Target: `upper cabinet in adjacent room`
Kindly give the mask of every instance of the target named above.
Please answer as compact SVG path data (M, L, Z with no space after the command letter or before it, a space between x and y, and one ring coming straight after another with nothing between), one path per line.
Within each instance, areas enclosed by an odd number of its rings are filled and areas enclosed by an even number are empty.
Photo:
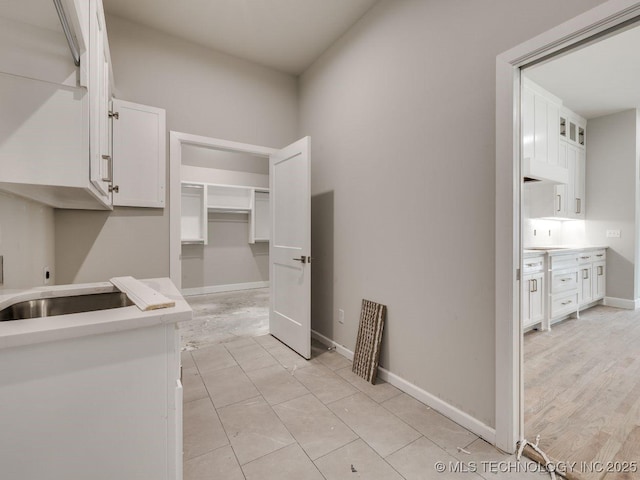
M58 208L85 209L110 209L115 205L163 207L164 203L166 166L164 113L147 117L149 125L141 127L143 131L153 130L154 138L140 137L140 142L125 142L117 145L116 151L112 152L112 114L111 108L113 76L102 0L6 0L0 13L0 101L3 107L0 112L0 189ZM154 153L144 155L145 160L153 163L151 167L137 165L131 177L119 179L119 185L114 183L114 174L125 172L130 165L123 160L135 157L140 162L140 145L151 148ZM120 184L129 186L134 181L145 198L133 195L118 197Z
M527 78L523 76L522 101L522 139L523 177L526 181L525 188L528 198L530 218L584 219L586 210L585 193L586 147L586 131L587 121L564 106L562 100L548 92Z

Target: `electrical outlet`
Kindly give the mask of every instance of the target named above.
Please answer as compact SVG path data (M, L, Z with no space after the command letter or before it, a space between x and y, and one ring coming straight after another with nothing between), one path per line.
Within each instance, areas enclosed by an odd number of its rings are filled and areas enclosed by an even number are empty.
M51 276L51 275L49 267L44 267L43 272L43 277L44 283L45 285L49 284Z
M606 233L606 237L609 238L620 238L621 236L621 231L619 230L607 230Z
M339 309L338 312L338 321L340 324L344 324L344 315L345 313L343 309Z

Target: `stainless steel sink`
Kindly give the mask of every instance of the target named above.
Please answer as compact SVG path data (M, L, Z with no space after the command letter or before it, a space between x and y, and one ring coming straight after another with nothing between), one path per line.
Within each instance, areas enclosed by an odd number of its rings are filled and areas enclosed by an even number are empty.
M125 293L117 292L104 293L37 299L19 302L8 307L0 311L0 321L8 321L60 315L103 310L130 306L134 305Z

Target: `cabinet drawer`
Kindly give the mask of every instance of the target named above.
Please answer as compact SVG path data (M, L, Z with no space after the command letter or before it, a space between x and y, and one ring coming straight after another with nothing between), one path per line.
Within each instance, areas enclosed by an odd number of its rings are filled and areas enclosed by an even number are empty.
M575 268L571 270L566 270L553 272L551 276L551 294L571 291L572 290L576 290L578 285L578 272Z
M555 318L564 315L577 311L578 307L578 293L576 292L563 295L553 295L551 301L551 318Z
M587 264L592 262L593 260L594 262L594 252L583 252L579 254L578 253L577 259L578 257L578 264L581 265Z
M540 255L542 256L531 257L523 259L523 274L535 273L543 271L544 267L544 255Z
M578 265L578 254L571 254L569 255L555 255L550 257L550 266L551 270L567 269Z

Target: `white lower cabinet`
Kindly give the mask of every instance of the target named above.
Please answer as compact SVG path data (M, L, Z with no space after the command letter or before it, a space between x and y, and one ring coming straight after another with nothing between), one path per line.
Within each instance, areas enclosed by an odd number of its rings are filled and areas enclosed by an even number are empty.
M593 285L593 301L599 300L605 297L606 289L606 261L597 261L593 263L592 271Z
M523 303L523 327L527 328L543 321L544 317L544 303L545 293L544 271L536 274L527 275L523 277L524 282Z
M546 288L544 267L545 267L545 255L535 255L537 256L525 258L523 267L522 296L522 320L523 328L531 327L544 321L545 313Z
M588 308L604 298L606 293L606 250L592 247L583 249L572 249L571 253L565 253L555 250L543 253L528 253L523 260L522 275L522 325L524 329L540 325L542 330L548 329L553 323L561 320L572 314L578 314L581 309Z

